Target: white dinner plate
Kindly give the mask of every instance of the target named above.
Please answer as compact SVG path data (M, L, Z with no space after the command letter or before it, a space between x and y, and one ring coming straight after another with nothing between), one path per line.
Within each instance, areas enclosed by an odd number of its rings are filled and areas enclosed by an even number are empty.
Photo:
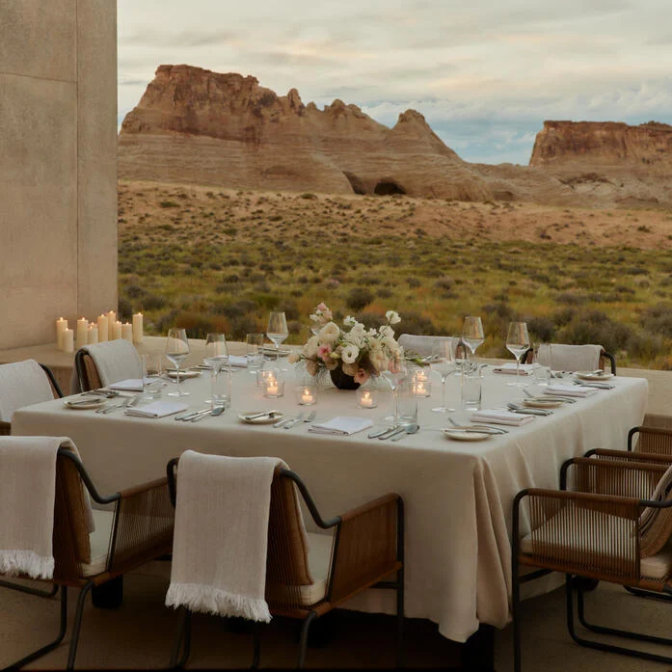
M238 416L241 421L248 424L258 424L262 425L276 423L284 417L284 413L276 412L271 418L267 415L260 417L261 418L249 419L248 417L256 414L262 412L257 410L258 411L248 411L240 413Z
M180 379L186 379L198 377L201 375L201 371L187 370L180 370ZM177 371L174 369L166 369L166 375L172 379L177 379Z
M563 402L559 400L549 399L526 399L523 401L523 405L528 407L545 409L548 408L555 408L563 405Z
M100 408L106 404L108 400L105 398L93 398L89 400L81 399L65 401L63 403L65 407L74 410L91 410Z
M486 433L461 431L457 430L445 429L443 431L446 436L452 440L465 441L482 441L491 438L492 434Z
M602 381L607 380L613 377L613 373L607 373L595 374L588 372L576 372L575 375L577 378L589 381Z

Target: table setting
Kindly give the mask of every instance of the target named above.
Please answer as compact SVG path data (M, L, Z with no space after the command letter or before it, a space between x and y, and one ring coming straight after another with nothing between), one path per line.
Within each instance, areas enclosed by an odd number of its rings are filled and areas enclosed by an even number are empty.
M444 637L463 642L484 622L502 628L509 619L510 567L510 505L517 491L527 487L556 487L561 462L595 447L623 449L628 429L642 421L648 393L645 379L616 377L596 381L573 375L561 379L524 375L525 388L508 386L513 376L496 373L493 366L473 366L475 349L457 356L454 347L461 339L438 340L437 352L422 358L399 348L394 331L400 316L389 310L384 325L370 331L351 318L340 328L325 305L321 304L313 321L314 332L303 347L286 358L264 359L258 335L250 335L245 344L247 366L232 366L226 340L216 339L203 359L220 358L178 384L160 380L160 399L143 399L144 393L101 391L101 402L115 406L139 399L132 407L121 406L106 414L84 409L73 412L60 399L24 408L14 414L12 429L19 435L71 436L100 488L116 491L162 475L167 461L188 449L220 455L279 457L304 477L325 516L355 507L385 492L399 492L406 504L407 549L406 615L435 621ZM391 613L395 610L386 591L371 590L347 603L347 608ZM177 404L181 408L166 416L152 410L152 404ZM166 397L175 387L185 394L177 398ZM96 398L96 393L85 397L69 397L66 402ZM588 387L593 384L610 385L609 389Z

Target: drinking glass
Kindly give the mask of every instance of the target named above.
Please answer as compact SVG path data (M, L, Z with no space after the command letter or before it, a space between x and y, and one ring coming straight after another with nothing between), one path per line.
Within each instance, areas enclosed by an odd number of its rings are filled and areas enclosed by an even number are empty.
M533 375L536 385L541 386L548 386L551 375L551 371L550 366L547 366L541 363L539 359L539 354L540 348L545 344L535 343L533 345Z
M521 383L519 375L520 371L520 363L521 357L530 349L530 339L528 333L527 324L523 322L510 322L506 343L506 347L516 358L517 367L516 368L516 381L508 385L519 387L526 387L527 383Z
M430 361L430 366L431 370L440 376L442 385L442 402L440 407L434 408L431 411L438 412L454 412L456 409L446 407L445 396L446 378L455 371L457 365L454 348L457 343L457 339L443 338L436 341L432 349L432 357Z
M203 360L204 364L210 368L219 370L224 364L228 363L228 350L225 335L220 333L208 333L206 337L205 348L205 356Z
M289 335L285 313L283 312L271 312L269 318L266 335L274 344L277 351L280 345Z
M168 394L168 396L172 396L179 397L188 396L189 392L183 392L179 389L181 381L180 376L180 365L190 352L190 348L185 329L169 328L166 346L166 356L177 369L176 378L177 390Z
M262 368L264 363L264 356L261 350L264 336L262 333L248 333L246 336L246 351L248 367L248 372L253 375L256 375L256 372Z
M466 374L462 379L461 392L462 410L476 411L481 410L482 384L477 371Z
M468 352L467 347L460 336L454 335L452 337L452 347L453 355L456 366L455 368L457 371L456 375L462 375L465 369L465 365L468 361Z
M143 398L149 400L155 400L161 398L163 383L160 377L161 371L161 353L153 353L151 354L143 354L141 358L143 370Z
M462 335L462 342L465 343L474 357L477 349L484 341L484 333L481 318L479 317L470 316L465 317Z
M407 377L397 386L397 413L396 422L400 425L406 427L417 424L418 414L418 399L414 396L409 376Z
M396 422L398 418L398 387L409 374L405 365L402 361L398 361L392 370L383 371L381 375L389 385L393 394L393 415L384 417L384 420L389 421Z

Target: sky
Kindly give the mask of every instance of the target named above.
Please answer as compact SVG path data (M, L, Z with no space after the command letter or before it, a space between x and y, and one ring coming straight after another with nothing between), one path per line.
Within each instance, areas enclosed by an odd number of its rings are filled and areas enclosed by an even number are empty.
M341 0L235 0L118 0L118 96L119 122L137 104L159 64L188 64L224 73L233 72L256 77L262 85L281 95L296 87L304 103L315 102L320 108L337 98L355 104L380 123L393 127L400 113L410 108L420 111L442 140L468 162L528 164L536 134L545 120L659 122L672 123L672 3L668 0Z

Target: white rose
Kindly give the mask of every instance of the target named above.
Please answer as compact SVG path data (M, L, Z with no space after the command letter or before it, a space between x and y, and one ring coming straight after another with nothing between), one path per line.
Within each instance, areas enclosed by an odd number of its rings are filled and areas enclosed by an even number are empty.
M391 310L386 312L386 317L387 321L391 324L395 324L400 323L401 319L397 312Z
M349 326L353 326L357 324L355 318L349 315L343 320L344 325Z
M303 348L303 352L304 356L310 359L314 359L317 357L318 345L319 341L318 336L312 336L306 343Z
M359 354L359 349L353 344L347 344L343 349L341 355L343 362L347 364L351 364L355 362Z
M338 340L340 336L341 332L339 327L333 322L329 322L322 328L318 334L319 341L323 343L327 343L331 344Z

